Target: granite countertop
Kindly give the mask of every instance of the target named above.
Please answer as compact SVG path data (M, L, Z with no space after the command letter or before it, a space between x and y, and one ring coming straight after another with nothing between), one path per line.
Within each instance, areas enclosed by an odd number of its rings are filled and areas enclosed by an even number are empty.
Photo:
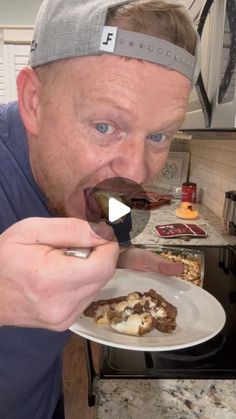
M97 401L95 415L95 419L113 419L117 418L126 419L188 419L192 418L211 419L236 419L236 380L194 380L172 379L131 379L127 380L123 379L110 379L108 380L100 380L98 384Z
M200 203L197 204L197 208L199 212L198 218L191 220L184 220L176 217L175 212L176 208L179 204L179 201L174 201L169 205L164 205L155 210L150 211L150 218L144 230L140 234L136 235L134 234L132 241L134 245L144 245L148 244L150 245L189 246L219 246L236 245L236 236L231 236L223 233L222 230L221 219ZM155 232L154 227L158 224L163 224L182 223L180 222L197 224L207 231L208 235L202 238L159 238ZM140 224L145 216L143 211L132 210L134 219L133 226L135 226L135 220L136 214Z

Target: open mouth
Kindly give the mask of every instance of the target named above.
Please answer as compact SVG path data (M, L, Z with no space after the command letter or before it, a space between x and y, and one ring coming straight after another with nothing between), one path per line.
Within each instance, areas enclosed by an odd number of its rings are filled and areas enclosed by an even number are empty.
M107 190L98 188L89 188L85 190L85 194L86 210L88 220L97 222L103 219L108 220L109 216L109 199L114 198L123 202L125 201L125 195L128 193Z
M85 202L86 206L86 211L87 219L90 221L98 222L102 219L108 220L109 216L109 199L114 198L120 201L125 204L129 205L131 197L140 190L140 186L126 179L122 178L111 178L103 181L96 185L96 186L84 189Z

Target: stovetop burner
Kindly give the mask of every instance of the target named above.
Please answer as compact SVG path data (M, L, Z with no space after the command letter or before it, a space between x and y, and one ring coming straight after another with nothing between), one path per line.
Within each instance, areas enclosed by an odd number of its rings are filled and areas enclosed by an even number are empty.
M226 313L226 324L220 333L210 340L201 344L188 348L178 350L158 352L142 352L102 346L100 378L105 378L217 378L236 378L236 295L235 254L234 248L202 247L205 257L205 275L203 287L209 292L217 298L224 308Z

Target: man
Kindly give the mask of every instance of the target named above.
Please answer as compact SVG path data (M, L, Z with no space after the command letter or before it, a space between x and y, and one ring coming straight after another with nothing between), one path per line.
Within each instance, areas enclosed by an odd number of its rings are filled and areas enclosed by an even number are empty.
M61 353L70 335L68 329L114 273L116 266L157 271L171 275L180 273L183 266L162 262L149 252L131 248L121 253L111 228L102 222L92 226L86 221L86 198L93 187L108 178L121 176L143 185L158 174L165 163L173 134L181 127L186 112L190 90L197 76L196 35L190 21L181 7L156 0L129 1L103 0L45 0L39 12L28 67L22 70L18 78L19 101L0 108L0 194L1 210L0 229L0 322L3 326L0 330L0 417L4 419L52 419L61 391ZM87 260L65 256L63 249L71 247L93 248Z

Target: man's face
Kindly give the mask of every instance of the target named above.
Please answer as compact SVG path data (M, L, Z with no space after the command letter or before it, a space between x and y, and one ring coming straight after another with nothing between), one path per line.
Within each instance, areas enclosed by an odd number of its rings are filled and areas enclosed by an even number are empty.
M49 89L45 89L40 100L40 107L37 136L29 135L29 147L32 170L37 182L49 200L51 207L61 215L86 218L86 198L93 187L105 179L113 177L124 177L140 184L144 184L156 176L165 164L172 136L181 127L186 111L190 90L190 82L180 74L157 65L132 59L128 60L122 57L103 55L99 57L90 57L67 60L57 65L57 74Z

